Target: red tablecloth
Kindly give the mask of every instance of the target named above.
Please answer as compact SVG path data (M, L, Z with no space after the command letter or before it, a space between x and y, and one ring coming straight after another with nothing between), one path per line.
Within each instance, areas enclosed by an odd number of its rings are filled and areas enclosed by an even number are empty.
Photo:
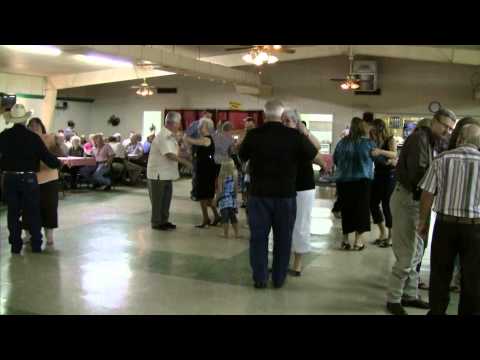
M69 167L82 166L95 166L96 162L95 158L91 157L59 157L58 159L65 165Z

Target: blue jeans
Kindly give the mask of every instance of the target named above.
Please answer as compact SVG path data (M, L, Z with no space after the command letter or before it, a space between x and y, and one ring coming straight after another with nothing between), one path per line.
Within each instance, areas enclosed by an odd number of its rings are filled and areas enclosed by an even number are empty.
M31 235L31 245L33 250L40 250L42 243L40 205L40 193L38 184L36 174L11 174L7 173L5 176L5 199L8 209L8 216L9 241L12 246L12 250L19 251L23 248L23 243L21 237L21 229L20 216L27 213L29 220L28 229Z
M111 185L111 179L105 176L110 170L110 166L102 163L95 166L86 166L81 168L79 174L84 177L88 179L95 184L104 185Z
M292 234L296 217L296 198L271 198L250 196L248 200L248 218L251 235L250 242L250 262L253 273L253 278L254 282L267 282L268 278L268 236L271 228L273 228L274 246L273 253L272 278L274 285L281 286L284 282L287 275L291 251L292 239Z

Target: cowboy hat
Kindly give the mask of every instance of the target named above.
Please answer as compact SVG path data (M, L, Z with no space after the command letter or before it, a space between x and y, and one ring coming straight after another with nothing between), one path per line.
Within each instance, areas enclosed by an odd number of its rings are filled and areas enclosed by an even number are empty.
M15 104L11 109L9 112L5 112L3 115L6 121L6 123L23 123L25 122L31 117L32 113L31 111L27 112L24 105L20 104Z

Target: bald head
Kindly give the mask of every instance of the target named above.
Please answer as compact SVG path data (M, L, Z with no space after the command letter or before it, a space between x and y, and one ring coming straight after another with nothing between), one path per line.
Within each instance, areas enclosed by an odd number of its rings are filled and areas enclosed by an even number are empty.
M281 101L276 99L273 99L266 102L264 109L266 119L264 120L269 121L275 121L280 122L281 120L282 115L285 109L284 105Z
M457 143L457 146L462 145L466 145L466 144L475 146L480 149L480 126L473 124L469 124L467 125L466 125L461 129Z

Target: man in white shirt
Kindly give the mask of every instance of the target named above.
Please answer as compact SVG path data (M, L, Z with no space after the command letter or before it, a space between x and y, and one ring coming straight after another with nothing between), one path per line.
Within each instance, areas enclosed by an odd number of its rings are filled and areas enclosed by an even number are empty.
M181 124L181 115L177 112L170 112L166 115L165 122L165 126L155 138L151 145L147 168L147 174L149 194L152 207L152 212L151 223L153 229L165 231L176 229L176 225L169 222L169 212L172 196L172 181L179 179L178 162L180 162L191 168L191 163L178 157L179 147L175 135L180 128Z

